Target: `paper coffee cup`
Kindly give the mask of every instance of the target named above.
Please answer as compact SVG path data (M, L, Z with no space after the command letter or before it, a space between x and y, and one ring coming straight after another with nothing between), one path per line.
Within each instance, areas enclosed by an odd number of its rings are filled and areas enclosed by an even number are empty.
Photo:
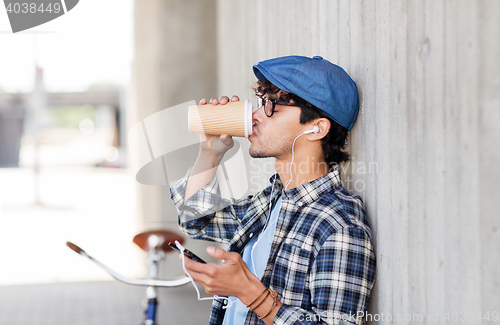
M224 105L210 105L212 104L190 106L188 112L188 122L189 132L196 133L214 135L228 134L232 136L241 137L247 137L252 134L252 103L248 100L234 102L230 102Z

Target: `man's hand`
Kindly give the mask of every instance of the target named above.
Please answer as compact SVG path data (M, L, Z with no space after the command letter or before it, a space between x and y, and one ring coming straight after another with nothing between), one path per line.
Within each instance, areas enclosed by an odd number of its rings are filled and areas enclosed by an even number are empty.
M223 155L234 146L234 142L231 136L227 134L224 134L220 136L216 135L212 135L200 134L200 150L209 152L211 151L214 156L214 159L218 160L222 159ZM224 105L229 102L229 98L226 96L222 96L219 101L215 98L210 99L210 104L215 105ZM232 96L231 101L234 102L239 101L239 96ZM204 105L207 104L207 100L205 99L200 100L200 105Z
M222 249L213 247L207 247L207 253L211 256L218 259L225 260L220 264L204 264L193 261L185 257L185 265L187 270L196 282L203 286L208 295L234 296L239 298L243 303L248 304L254 300L265 288L258 278L251 273L247 265L242 259L239 253L232 252L228 252Z
M193 261L185 257L185 265L187 270L195 281L203 286L208 294L223 296L232 296L236 297L244 304L248 306L264 293L267 289L258 278L251 273L247 265L242 259L239 253L231 252L227 252L223 249L212 247L207 247L207 253L211 256L218 259L225 260L220 264L204 264ZM277 305L274 305L273 298L268 294L264 299L265 300L257 302L258 308L253 310L259 315L267 315L263 320L265 324L272 324L274 319L282 305L282 303L278 301Z

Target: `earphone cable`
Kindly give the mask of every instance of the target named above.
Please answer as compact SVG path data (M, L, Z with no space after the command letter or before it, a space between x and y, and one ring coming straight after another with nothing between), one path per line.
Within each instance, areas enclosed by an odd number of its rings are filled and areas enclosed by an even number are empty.
M212 297L200 297L200 293L198 288L195 283L194 280L190 274L187 270L185 266L185 257L184 252L185 248L177 241L175 241L176 246L178 247L181 252L180 257L181 255L181 259L183 270L185 273L190 279L197 293L197 299L200 301L204 300L208 300L221 299L226 300L230 303L226 306L221 307L224 309L231 307L237 300L231 300L227 297L223 297L216 295Z

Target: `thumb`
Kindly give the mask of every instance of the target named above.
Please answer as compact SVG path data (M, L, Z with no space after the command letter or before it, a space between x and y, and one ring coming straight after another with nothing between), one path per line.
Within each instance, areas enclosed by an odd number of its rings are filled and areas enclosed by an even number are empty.
M220 138L221 142L225 144L226 145L230 145L232 138L229 134L224 134L220 136Z
M223 260L227 260L230 255L230 253L220 248L209 246L206 250L208 254L212 257Z

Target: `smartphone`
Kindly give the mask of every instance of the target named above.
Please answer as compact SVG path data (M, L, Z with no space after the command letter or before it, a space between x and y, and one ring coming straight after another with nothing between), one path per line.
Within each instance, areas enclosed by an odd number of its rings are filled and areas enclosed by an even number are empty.
M184 249L184 255L196 262L206 264L206 262L195 254L190 251L186 249ZM180 253L180 252L179 248L174 244L176 243L169 242L169 246L174 249Z

